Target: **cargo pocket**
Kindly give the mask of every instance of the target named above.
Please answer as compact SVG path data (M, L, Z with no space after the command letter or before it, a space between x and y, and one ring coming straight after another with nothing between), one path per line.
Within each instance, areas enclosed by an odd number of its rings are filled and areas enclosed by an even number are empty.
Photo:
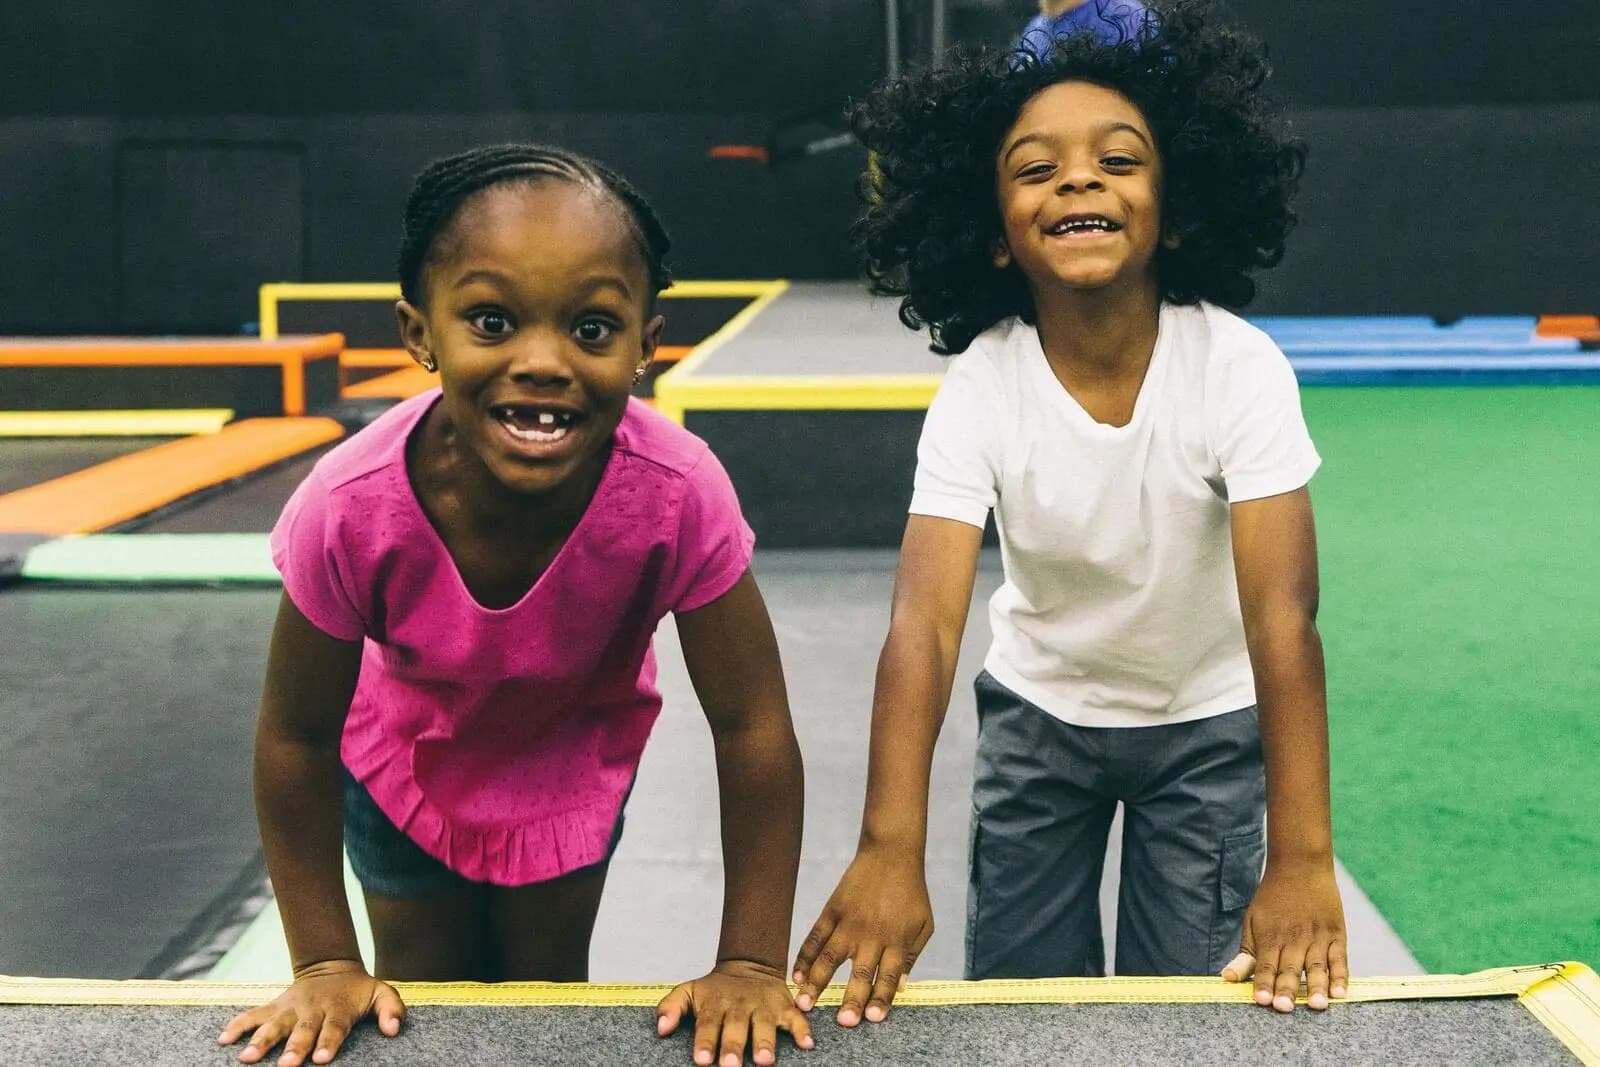
M1213 918L1209 949L1208 971L1215 974L1232 959L1239 946L1244 911L1252 899L1262 875L1265 849L1264 829L1258 828L1223 838L1218 865L1217 910Z

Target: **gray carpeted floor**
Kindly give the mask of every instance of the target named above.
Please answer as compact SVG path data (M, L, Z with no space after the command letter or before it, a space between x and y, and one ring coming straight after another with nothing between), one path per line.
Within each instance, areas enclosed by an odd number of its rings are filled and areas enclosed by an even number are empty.
M795 282L724 346L715 350L693 374L708 376L819 376L877 374L942 374L947 362L930 352L927 332L913 332L902 325L897 317L898 299L872 297L856 282Z
M1286 1017L1240 1005L1122 1005L970 1006L900 1009L888 1023L851 1032L839 1029L821 1012L814 1013L818 1049L801 1054L780 1037L780 1062L826 1067L841 1065L1080 1064L1102 1067L1164 1063L1250 1064L1527 1065L1577 1063L1576 1058L1512 999L1347 1005L1318 1016L1305 1011ZM653 1033L653 1012L640 1008L506 1008L418 1007L399 1038L383 1039L371 1025L359 1029L336 1063L364 1067L428 1064L654 1064L683 1067L691 1062L687 1034L659 1040ZM237 1050L219 1048L213 1038L233 1012L226 1008L72 1008L0 1007L0 1061L7 1063L82 1065L225 1065L236 1062Z

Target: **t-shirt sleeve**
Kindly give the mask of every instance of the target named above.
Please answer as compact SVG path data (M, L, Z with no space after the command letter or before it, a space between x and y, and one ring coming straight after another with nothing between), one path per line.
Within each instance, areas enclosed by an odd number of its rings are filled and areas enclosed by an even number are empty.
M333 495L314 471L293 493L268 539L273 561L283 580L285 592L304 616L319 629L338 640L360 641L367 629L357 604L351 572L339 539Z
M1263 337L1226 362L1211 403L1210 436L1230 502L1264 498L1292 491L1307 485L1321 462L1304 420L1297 381L1288 359L1271 341Z
M742 514L735 490L723 466L708 449L687 476L679 516L676 548L667 601L669 611L690 613L727 593L750 567L756 536Z
M910 513L955 520L983 528L989 512L998 502L1000 435L1007 415L1000 389L971 354L954 359L927 412L919 442Z

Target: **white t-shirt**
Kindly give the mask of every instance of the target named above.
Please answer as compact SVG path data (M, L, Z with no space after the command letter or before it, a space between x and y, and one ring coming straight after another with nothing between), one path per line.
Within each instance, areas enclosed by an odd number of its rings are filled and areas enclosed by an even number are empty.
M1305 486L1321 462L1303 421L1296 380L1286 357L1264 333L1222 308L1162 305L1156 346L1129 425L1119 428L1095 422L1052 375L1035 328L1014 319L995 325L953 360L927 415L920 441L911 512L983 526L989 509L995 510L1006 579L989 604L994 641L984 665L1001 684L1066 722L1090 727L1134 727L1197 720L1255 703L1231 548L1228 502L1274 496Z

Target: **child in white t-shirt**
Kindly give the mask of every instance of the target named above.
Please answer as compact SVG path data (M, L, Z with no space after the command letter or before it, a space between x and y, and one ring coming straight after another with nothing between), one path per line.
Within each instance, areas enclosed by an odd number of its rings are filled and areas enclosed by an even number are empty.
M858 853L796 958L803 1010L846 958L855 962L838 1021L880 1020L933 930L923 868L931 755L949 697L987 514L995 512L1007 579L989 604L994 641L976 683L979 719L967 928L968 978L1091 975L1104 971L1097 893L1114 808L1125 804L1117 953L1119 973L1254 975L1257 1002L1290 1012L1303 974L1313 1009L1347 992L1345 937L1331 843L1324 660L1316 626L1317 564L1308 482L1318 465L1288 361L1266 336L1231 313L1255 295L1249 272L1280 260L1305 149L1287 138L1259 92L1267 68L1258 44L1217 22L1209 0L1182 0L1156 8L1135 39L1111 43L1090 32L1065 37L1048 57L972 55L884 86L855 109L855 129L881 165L857 233L874 291L902 295L901 319L956 357L927 417L874 703L868 792Z

